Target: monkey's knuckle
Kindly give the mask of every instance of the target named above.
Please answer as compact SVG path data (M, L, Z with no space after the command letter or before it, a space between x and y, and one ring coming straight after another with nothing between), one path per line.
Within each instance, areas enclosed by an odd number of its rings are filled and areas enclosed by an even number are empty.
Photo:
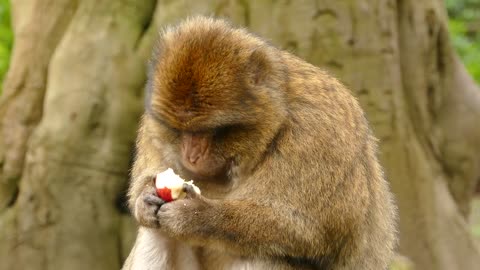
M141 200L137 200L136 206L135 215L134 215L137 220L142 226L153 227L158 227L158 218L156 214L158 210L159 207L156 205L151 205L147 204Z

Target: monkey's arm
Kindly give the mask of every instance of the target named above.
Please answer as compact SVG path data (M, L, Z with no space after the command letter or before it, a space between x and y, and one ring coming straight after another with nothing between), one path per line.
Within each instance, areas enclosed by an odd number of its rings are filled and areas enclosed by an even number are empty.
M158 218L160 225L160 229L173 238L195 245L213 247L223 251L242 256L262 256L276 259L309 262L321 260L326 251L319 250L319 242L324 240L313 231L319 231L319 226L314 222L315 218L302 216L301 211L273 203L271 205L261 204L253 200L210 200L203 197L194 195L194 198L177 201L163 205L158 213Z
M135 159L131 173L131 181L128 195L129 199L128 203L133 215L141 225L149 227L157 227L152 224L157 222L146 222L145 219L156 219L152 213L156 213L160 203L163 204L163 201L157 201L157 203L149 203L148 199L156 197L156 193L154 185L154 178L158 172L163 171L168 167L164 165L164 161L158 150L153 146L152 139L148 135L148 125L146 125L147 119L143 116L137 138ZM140 213L142 211L152 214L146 215Z

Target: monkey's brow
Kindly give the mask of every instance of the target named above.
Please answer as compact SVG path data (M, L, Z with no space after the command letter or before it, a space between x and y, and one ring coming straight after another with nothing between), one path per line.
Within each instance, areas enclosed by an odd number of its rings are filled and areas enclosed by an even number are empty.
M155 121L169 129L177 131L179 131L179 129L174 127L165 121L162 116L157 113L156 113L152 111L147 111L148 115L152 117Z
M178 128L173 126L164 119L168 118L158 112L150 110L146 111L150 117L151 116L156 122L165 127L171 130L179 132L185 131L188 132L200 132L198 133L206 132L204 133L211 132L219 132L224 131L228 129L232 130L233 129L245 129L249 127L248 123L240 121L231 121L220 124L219 123L213 124L215 123L206 124L208 123L202 123L205 124L194 129L186 129Z
M161 114L160 114L150 111L148 114L158 123L163 126L171 130L179 132L185 131L194 132L206 132L211 130L215 128L214 127L210 128L211 127L204 127L199 129L193 130L187 130L179 128L177 128L168 123Z

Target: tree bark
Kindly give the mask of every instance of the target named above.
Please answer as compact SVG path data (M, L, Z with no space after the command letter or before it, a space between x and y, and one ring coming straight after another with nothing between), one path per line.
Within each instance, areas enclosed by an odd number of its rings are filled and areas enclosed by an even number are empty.
M11 68L5 82L0 108L0 170L0 261L11 269L117 269L129 250L134 234L132 218L122 214L116 202L126 185L130 154L141 104L141 91L145 78L145 62L159 27L176 22L191 14L207 14L227 17L315 64L337 75L358 97L381 144L380 156L399 206L401 243L398 250L413 261L416 269L451 270L477 269L480 264L480 252L470 235L467 220L470 202L475 184L480 178L480 91L468 75L451 46L448 35L445 10L441 0L427 1L400 0L286 1L207 0L201 1L76 1L18 0L13 3L15 42Z
M12 65L5 83L5 94L2 98L2 169L1 173L2 207L0 238L0 259L3 268L10 269L119 269L121 265L121 215L116 206L117 197L126 184L136 125L141 109L141 94L145 78L145 58L152 45L144 44L155 5L155 1L58 1L38 0L34 1L16 1L12 3L16 38ZM18 189L18 197L13 196Z

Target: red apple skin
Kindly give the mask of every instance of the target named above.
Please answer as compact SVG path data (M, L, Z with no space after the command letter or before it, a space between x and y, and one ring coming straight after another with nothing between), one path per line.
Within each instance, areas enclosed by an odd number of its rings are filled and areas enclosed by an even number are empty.
M170 202L173 201L173 200L170 188L165 187L164 188L160 188L156 189L157 195L166 202Z

